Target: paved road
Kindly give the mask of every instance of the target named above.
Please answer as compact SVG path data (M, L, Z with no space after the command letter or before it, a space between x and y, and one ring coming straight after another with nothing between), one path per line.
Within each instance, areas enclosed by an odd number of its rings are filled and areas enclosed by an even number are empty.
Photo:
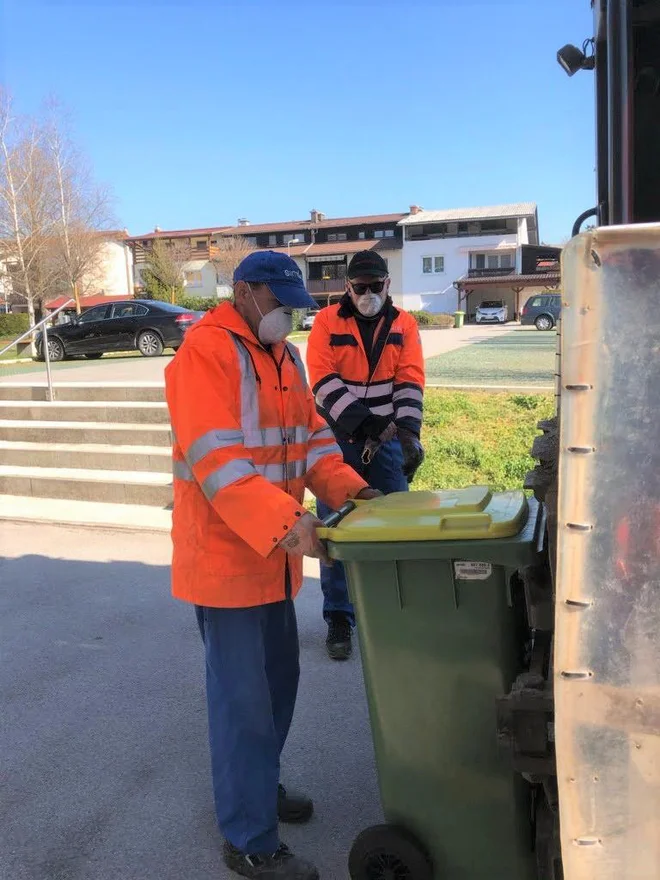
M69 382L124 382L128 384L146 382L162 382L164 369L173 355L169 353L162 357L150 359L135 356L106 358L93 363L84 360L67 362L54 365L53 373L56 381ZM488 339L499 334L520 328L516 325L496 326L482 326L470 325L457 330L424 330L421 335L425 359ZM0 361L0 381L38 383L45 381L45 367L39 364L2 366ZM298 346L305 358L306 343Z
M168 596L168 538L0 523L0 706L0 755L2 759L0 879L19 880L230 880L220 858L220 839L214 823L209 776L201 646L191 611ZM357 831L381 819L359 659L332 665L324 656L318 580L309 579L298 602L303 672L296 718L284 758L283 780L309 791L316 799L317 815L310 826L286 831L284 838L297 850L316 860L324 880L345 880L347 853Z

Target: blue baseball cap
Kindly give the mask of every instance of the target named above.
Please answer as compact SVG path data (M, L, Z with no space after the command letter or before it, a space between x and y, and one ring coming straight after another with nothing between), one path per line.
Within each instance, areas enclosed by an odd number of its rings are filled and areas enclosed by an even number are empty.
M236 269L233 277L234 283L241 281L252 283L259 283L268 285L273 294L282 305L297 309L317 309L318 305L307 292L302 274L296 263L288 255L269 250L253 252L243 259Z

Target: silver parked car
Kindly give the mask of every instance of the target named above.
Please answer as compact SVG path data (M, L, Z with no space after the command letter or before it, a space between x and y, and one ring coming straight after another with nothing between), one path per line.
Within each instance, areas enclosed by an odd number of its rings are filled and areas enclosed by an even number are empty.
M503 300L492 300L483 302L476 308L476 323L498 323L503 324L508 321L508 307Z

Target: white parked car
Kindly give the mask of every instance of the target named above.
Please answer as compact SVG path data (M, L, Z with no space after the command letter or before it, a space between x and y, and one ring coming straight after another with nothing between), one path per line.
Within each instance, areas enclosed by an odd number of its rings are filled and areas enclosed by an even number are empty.
M476 309L476 323L498 323L503 324L508 321L508 308L505 302L501 300L483 301Z
M306 331L312 329L316 315L316 312L310 312L303 320L302 325L302 329Z

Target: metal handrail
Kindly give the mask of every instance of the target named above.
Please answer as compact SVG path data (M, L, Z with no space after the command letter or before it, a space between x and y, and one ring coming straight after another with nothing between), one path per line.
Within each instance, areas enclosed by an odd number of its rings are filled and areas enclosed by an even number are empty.
M48 401L53 403L54 397L51 370L50 359L48 347L47 324L58 314L63 310L76 301L72 297L36 324L18 336L0 351L0 357L5 353L41 328L43 328L43 333L42 348L46 369L48 390L47 393Z

